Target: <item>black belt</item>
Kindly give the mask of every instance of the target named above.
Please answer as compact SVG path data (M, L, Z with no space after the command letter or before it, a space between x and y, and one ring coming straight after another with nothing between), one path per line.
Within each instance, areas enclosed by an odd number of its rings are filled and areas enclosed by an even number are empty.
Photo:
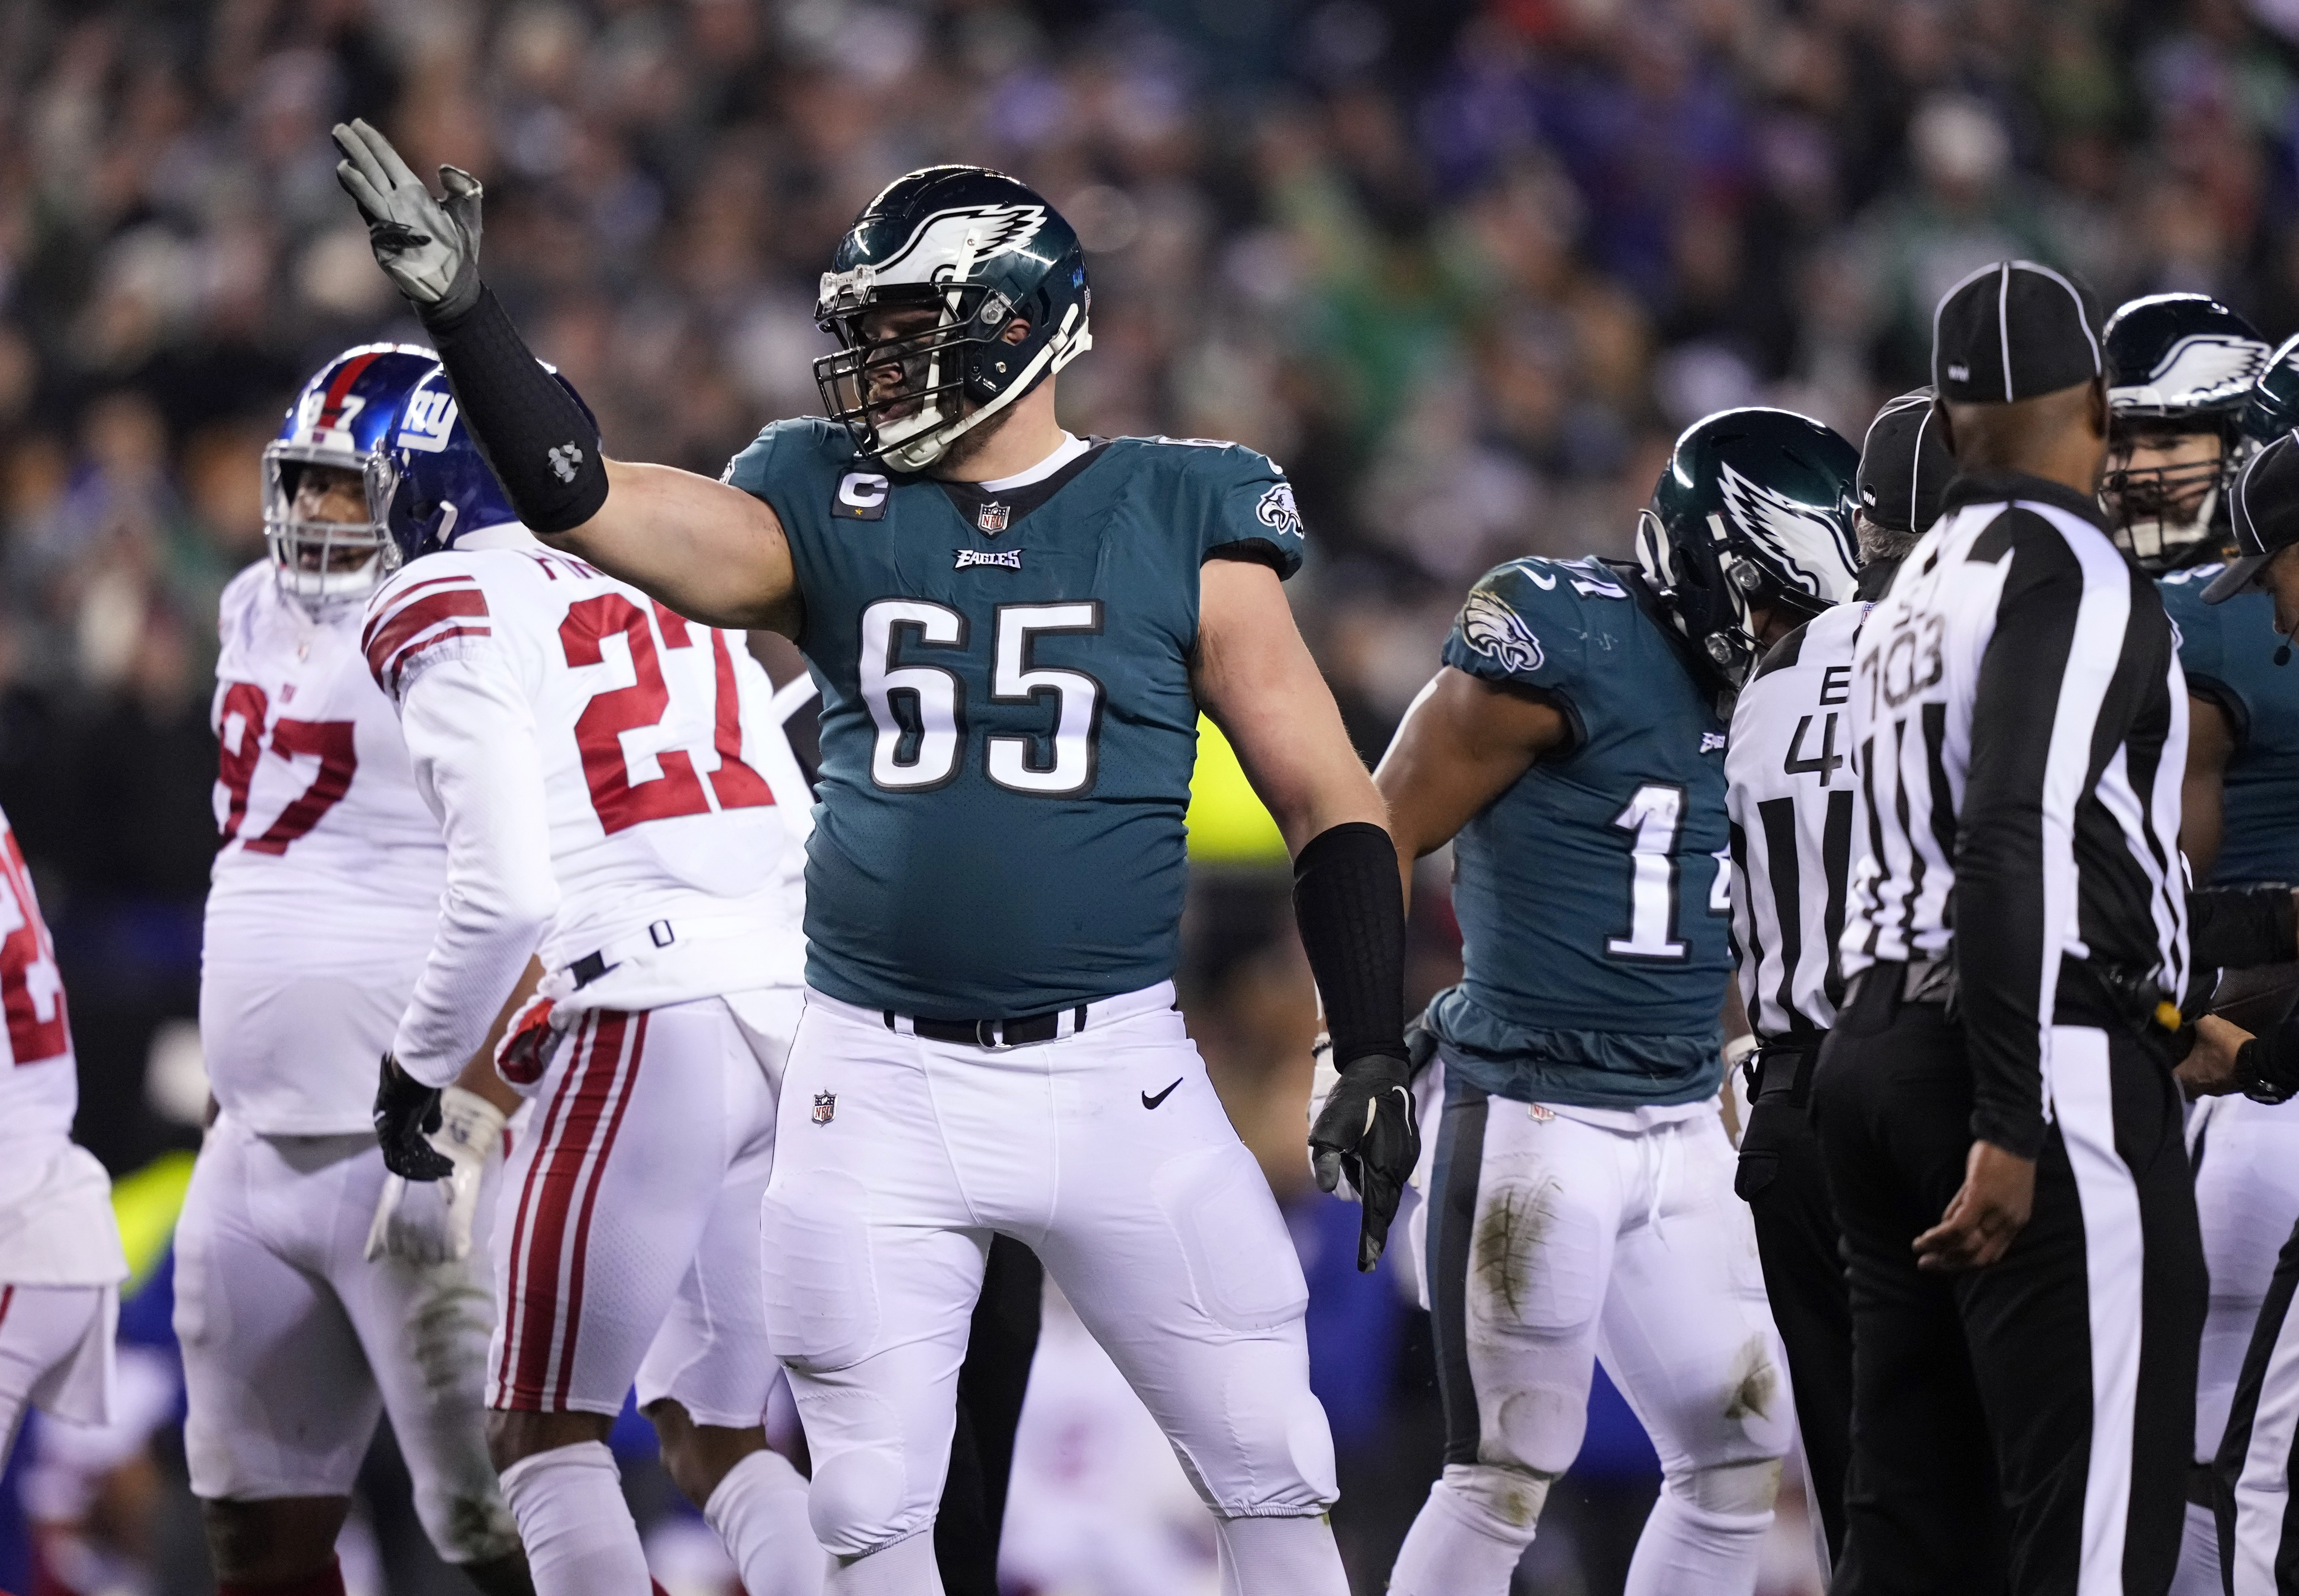
M1065 1011L1074 1016L1073 1032L1085 1028L1089 1005L1080 1004L1068 1010L1058 1010L1020 1018L950 1020L917 1017L910 1021L916 1035L942 1043L990 1048L1017 1046L1055 1040L1059 1034L1059 1022ZM896 1029L896 1013L891 1010L883 1011L888 1029Z
M1765 1043L1760 1045L1751 1060L1754 1068L1749 1073L1750 1100L1752 1103L1782 1093L1801 1094L1808 1078L1811 1066L1819 1050L1818 1041L1809 1042Z
M2106 1026L2127 1023L2145 1035L2163 1039L2176 1029L2177 1009L2151 978L2096 960L2063 958L2054 999L2055 1018L2065 1023ZM1880 980L1893 983L1894 1006L1927 1005L1942 1007L1953 1020L1959 1006L1959 984L1952 958L1942 956L1905 962L1879 960L1854 978L1860 985L1847 996L1847 1008L1857 1002L1872 982Z

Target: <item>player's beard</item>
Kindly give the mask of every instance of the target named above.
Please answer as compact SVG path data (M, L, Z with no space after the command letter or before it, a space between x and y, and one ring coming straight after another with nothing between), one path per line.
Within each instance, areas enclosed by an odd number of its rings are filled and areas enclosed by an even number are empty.
M984 451L999 430L1009 421L1014 412L1012 405L1008 405L994 415L970 428L952 440L941 457L927 469L928 475L952 479ZM980 408L968 397L964 414L970 416Z

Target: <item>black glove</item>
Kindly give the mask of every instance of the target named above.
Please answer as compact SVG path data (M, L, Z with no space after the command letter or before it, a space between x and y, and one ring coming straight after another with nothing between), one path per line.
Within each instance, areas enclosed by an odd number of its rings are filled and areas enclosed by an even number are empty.
M1339 1078L1308 1137L1315 1178L1323 1191L1334 1192L1343 1174L1359 1194L1363 1210L1358 1258L1359 1271L1372 1271L1380 1258L1405 1185L1419 1160L1420 1141L1410 1084L1413 1069L1407 1058L1374 1052L1353 1059L1340 1068Z
M382 1057L378 1087L373 1110L373 1122L388 1171L408 1181L432 1182L454 1174L455 1163L431 1144L427 1135L442 1127L441 1089L422 1085L406 1073L388 1052Z

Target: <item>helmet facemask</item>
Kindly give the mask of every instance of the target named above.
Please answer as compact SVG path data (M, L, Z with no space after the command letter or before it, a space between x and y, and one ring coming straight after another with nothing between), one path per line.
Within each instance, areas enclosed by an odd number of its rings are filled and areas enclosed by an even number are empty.
M1008 340L1009 327L1025 310L984 282L967 282L983 240L970 229L955 261L931 283L883 283L870 263L822 275L817 323L836 337L842 348L813 362L826 412L852 434L859 453L902 473L921 470L943 456L957 439L984 423L1091 346L1083 300L1067 306L1058 327L1030 326L1025 336ZM869 324L906 310L933 314L932 323L886 337Z
M266 447L264 458L263 511L266 543L280 591L313 617L366 602L396 566L395 551L373 498L372 475L379 455L276 441ZM355 476L369 511L365 519L333 520L298 515L296 508L305 473L315 467L329 469Z
M2119 419L2113 426L2108 469L2103 476L2099 496L2109 520L2112 538L2144 569L2156 573L2186 566L2217 551L2224 537L2224 495L2240 459L2232 428L2218 417L2195 420Z

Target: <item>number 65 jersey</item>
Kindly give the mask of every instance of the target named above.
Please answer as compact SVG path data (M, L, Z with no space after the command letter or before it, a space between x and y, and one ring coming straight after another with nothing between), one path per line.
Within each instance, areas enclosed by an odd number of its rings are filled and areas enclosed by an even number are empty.
M845 429L812 418L773 425L730 464L726 479L771 505L787 537L805 610L800 644L822 686L820 795L807 871L808 983L831 996L870 1010L953 1019L1033 1016L1143 988L1172 975L1185 882L1184 827L1198 714L1190 673L1197 644L1200 568L1210 558L1258 559L1286 577L1299 567L1301 536L1290 485L1266 458L1231 444L1130 437L1067 444L1026 478L978 486L886 473L858 457Z
M452 1079L477 1050L532 952L546 968L543 991L567 1010L641 1010L754 988L797 984L801 948L776 794L801 790L769 708L773 689L739 634L693 624L583 561L545 548L518 525L466 533L455 548L408 564L370 600L361 640L373 679L397 705L419 793L445 825L449 877L429 953L392 1049L409 1073L434 1085Z
M1433 1001L1430 1014L1451 1068L1487 1092L1516 1100L1588 1109L1664 1108L1713 1096L1720 1082L1719 1020L1729 970L1724 727L1671 624L1649 603L1635 574L1591 559L1565 561L1526 558L1496 568L1472 588L1442 650L1443 664L1482 679L1523 689L1559 709L1569 723L1569 744L1542 756L1456 836L1454 905L1464 935L1465 980Z

